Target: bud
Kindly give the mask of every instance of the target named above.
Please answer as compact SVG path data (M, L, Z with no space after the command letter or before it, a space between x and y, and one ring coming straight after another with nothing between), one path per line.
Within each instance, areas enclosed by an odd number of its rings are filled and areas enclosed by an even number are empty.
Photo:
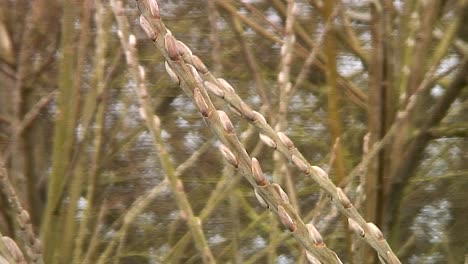
M325 245L323 238L319 232L315 227L313 224L308 224L306 225L308 230L309 234L311 237L313 241L315 246L320 247L326 246Z
M272 185L275 189L281 198L284 203L289 203L289 198L285 191L282 188L279 184L275 183L272 184Z
M148 4L149 6L150 12L153 18L158 19L160 19L160 12L158 4L156 0L148 0Z
M267 208L269 207L265 200L264 201L263 197L261 197L256 188L254 188L254 192L255 196L259 202L263 207Z
M182 57L187 58L191 63L192 57L192 52L188 46L184 43L180 41L177 41L177 48L179 53Z
M240 104L240 111L245 118L249 121L252 122L256 121L257 116L255 114L251 108L246 104L247 103L242 102Z
M186 65L190 70L192 75L197 83L197 85L201 86L203 85L203 81L195 67L190 64L186 64Z
M348 222L349 228L350 229L357 234L362 237L366 236L365 235L365 232L361 226L359 226L359 224L351 218L348 218Z
M311 166L311 167L315 174L316 174L320 177L324 179L328 179L328 174L321 168L317 166Z
M265 135L260 133L259 136L261 141L268 146L273 148L276 149L277 147L277 146L274 140L273 140L269 137Z
M195 68L203 74L204 74L208 73L208 69L198 56L194 55L192 55L192 62Z
M295 231L297 227L295 223L294 223L292 219L286 211L281 205L278 205L277 209L279 217L284 226L288 228L289 231L293 232Z
M302 160L302 159L295 155L292 155L291 159L292 161L303 173L308 174L310 173L310 170L309 165L305 164L307 163Z
M289 149L293 149L294 148L294 144L288 136L287 136L282 132L277 132L277 134L282 143Z
M168 54L169 58L173 61L177 61L180 59L180 55L177 47L176 40L172 34L168 32L169 33L166 33L164 40L165 44L165 48Z
M30 224L30 218L29 213L25 210L23 209L18 215L18 224L21 229L25 229L28 224Z
M222 110L218 110L217 112L224 129L227 133L228 134L233 134L235 133L233 125L227 114L223 111Z
M268 183L268 181L265 176L262 170L258 160L254 157L252 159L252 173L258 186L266 186Z
M7 236L3 236L1 239L1 243L3 243L7 250L11 255L16 262L19 262L24 261L24 256L23 254L14 240Z
M254 121L258 121L260 123L264 125L267 125L267 122L264 116L260 113L256 111L252 111L255 117L254 116Z
M306 256L310 264L323 264L308 251L306 251Z
M168 63L169 62L165 61L165 66L166 70L170 77L174 82L179 83L180 81L178 76L177 75Z
M157 37L156 34L151 26L151 25L144 16L141 15L140 18L140 25L147 35L151 40L155 41Z
M374 223L370 222L368 222L367 225L369 229L373 236L375 236L378 241L383 241L384 239L383 233L381 231Z
M231 151L229 148L222 144L220 144L219 148L224 157L228 162L228 163L232 165L236 168L238 167L239 163L239 162L236 157Z
M218 97L223 98L224 98L224 91L216 85L208 81L205 81L205 87L212 93Z
M341 188L337 188L337 194L339 202L340 202L345 209L351 208L353 206L349 199L342 189Z
M221 85L224 90L229 93L235 93L235 91L233 87L224 79L220 78L217 79L218 81Z
M194 92L194 100L196 105L201 113L203 117L208 117L211 113L211 111L208 106L199 89L195 87Z

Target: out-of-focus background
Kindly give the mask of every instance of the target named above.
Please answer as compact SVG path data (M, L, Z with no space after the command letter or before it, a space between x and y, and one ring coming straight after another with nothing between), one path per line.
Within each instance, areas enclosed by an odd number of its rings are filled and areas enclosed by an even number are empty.
M268 122L287 134L309 162L326 170L335 184L345 189L364 218L380 227L391 247L403 263L463 263L468 252L468 140L468 3L464 0L429 1L421 0L326 1L316 0L159 0L161 18L176 38L184 42L215 74L231 83L241 98L266 116ZM118 36L119 27L109 1L0 0L0 162L2 166L0 197L0 234L13 239L29 263L33 263L34 256L43 258L45 263L202 263L202 258L187 226L187 217L174 201L174 192L166 183L159 153L139 113L140 106L134 89L136 84L129 70ZM206 242L218 263L307 263L304 250L272 214L258 203L248 182L224 161L217 148L217 142L192 102L168 76L161 53L138 25L138 1L125 0L119 15L128 20L130 32L136 36L139 63L146 69L145 81L154 110L161 120L162 137L194 214L200 217ZM361 239L348 229L348 223L315 183L259 140L258 131L213 96L217 107L228 113L249 154L257 157L268 179L281 185L304 220L315 224L327 245L346 263L379 263L377 256ZM18 201L29 214L34 234L41 244L29 242L13 201ZM289 71L285 67L281 52L285 37L293 35L295 39ZM290 2L297 4L292 31L284 31ZM151 190L153 195L141 209L135 211L135 206ZM285 72L292 85L291 91L284 84L279 72ZM17 200L6 186L13 186ZM377 145L382 149L376 154L372 151ZM355 168L363 159L365 166Z

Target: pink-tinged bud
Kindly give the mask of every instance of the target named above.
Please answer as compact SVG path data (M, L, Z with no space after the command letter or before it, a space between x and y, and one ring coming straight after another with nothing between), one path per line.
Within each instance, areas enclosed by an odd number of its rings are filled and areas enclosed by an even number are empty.
M321 168L317 166L311 166L312 171L314 172L320 177L324 179L328 179L328 174Z
M192 75L197 83L197 85L201 86L203 85L203 81L199 74L198 75L198 71L195 68L195 67L190 64L186 64L186 65L190 70Z
M258 186L266 186L268 183L268 181L265 176L262 170L258 160L254 157L252 159L252 173Z
M281 221L286 228L288 228L289 231L293 232L295 231L297 227L296 225L290 216L286 211L281 205L278 205L277 209L278 211L278 215Z
M150 12L153 18L158 19L160 19L160 12L158 4L156 0L148 0L148 4L149 6Z
M217 112L224 129L227 133L228 134L233 134L235 133L233 124L232 123L230 119L227 114L223 111L222 110L218 110Z
M341 188L337 188L337 194L339 202L340 202L345 209L347 209L353 207L353 206L349 199L345 193Z
M0 243L4 243L3 244L6 248L6 249L10 254L14 260L18 263L18 262L22 262L25 260L23 254L14 240L7 236L3 236Z
M216 85L208 81L205 82L205 87L212 93L218 97L223 98L224 98L224 91Z
M282 143L289 149L293 149L294 148L294 144L288 136L287 136L282 132L277 132L277 134Z
M243 102L241 102L240 105L240 109L239 109L242 114L248 121L252 122L256 121L256 116L252 110L248 105Z
M147 35L152 41L155 41L157 37L156 33L155 32L151 26L151 25L144 16L140 16L140 25Z
M264 116L260 113L256 111L252 111L255 117L254 116L254 121L256 121L264 125L267 125L267 122Z
M358 235L362 237L366 236L365 235L365 232L363 228L355 221L351 218L348 218L348 223L349 229L350 229Z
M369 229L373 236L375 236L378 241L383 241L384 239L383 233L381 231L374 223L370 222L368 222L367 225Z
M319 232L315 227L313 224L308 224L306 225L309 233L313 241L315 246L317 247L321 247L325 246L325 244L323 240L323 238Z
M306 251L306 256L310 264L322 264L319 260L308 251Z
M195 87L194 92L194 100L196 105L201 113L203 117L208 117L211 113L211 111L208 106L199 89Z
M235 93L235 91L233 87L224 79L220 78L217 79L220 84L225 91L225 92L230 93Z
M198 56L194 55L192 55L192 61L195 68L203 74L204 74L208 73L208 69Z
M274 140L273 140L269 137L265 135L260 133L259 136L261 141L268 146L273 148L276 149L277 147L277 146Z
M238 167L239 163L238 159L236 157L231 151L229 148L222 144L221 145L220 143L219 148L221 152L224 157L228 162L230 164L236 168Z
M165 61L165 67L168 74L173 81L177 83L181 83L180 82L179 78L175 72L168 63L169 62Z
M267 208L269 207L265 200L261 196L258 192L256 188L254 188L254 192L255 196L259 202L263 207Z
M23 209L18 215L18 224L21 229L25 229L28 224L30 224L30 218L29 213L25 210Z
M184 43L180 41L177 41L177 48L180 55L185 58L189 59L190 63L192 59L192 52L188 46Z
M285 191L282 188L279 184L275 183L272 184L272 185L275 189L281 198L284 203L288 204L289 202L289 198Z
M180 55L178 50L176 40L173 35L168 32L168 34L167 32L164 39L165 41L165 48L168 54L169 58L173 61L177 61L180 59Z
M310 173L310 169L308 165L302 159L295 155L292 155L291 159L294 164L299 168L299 170L306 174L308 174Z

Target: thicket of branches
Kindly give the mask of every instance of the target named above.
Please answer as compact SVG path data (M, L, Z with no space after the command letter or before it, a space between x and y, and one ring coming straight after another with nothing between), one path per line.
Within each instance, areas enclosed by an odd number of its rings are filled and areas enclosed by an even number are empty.
M0 262L27 263L333 263L463 263L468 246L467 163L468 4L466 0L428 1L353 1L287 0L123 1L112 0L54 1L0 0Z

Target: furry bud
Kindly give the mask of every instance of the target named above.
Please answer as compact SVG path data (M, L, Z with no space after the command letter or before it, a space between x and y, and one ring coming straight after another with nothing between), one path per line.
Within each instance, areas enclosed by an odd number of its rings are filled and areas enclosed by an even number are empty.
M236 168L238 168L239 162L235 155L233 154L229 148L222 144L220 144L219 148L224 157L228 162L228 163L232 165Z
M258 186L266 186L268 183L268 181L265 176L262 170L258 160L254 157L252 159L252 173Z
M310 235L316 247L321 247L325 246L323 239L323 238L319 232L315 227L313 224L308 224L306 225Z
M277 132L277 134L282 143L289 149L293 149L294 148L294 144L288 136L287 136L282 132Z
M227 133L228 134L233 134L235 133L233 124L232 123L230 119L227 114L223 111L222 110L218 110L217 112L224 129Z
M160 13L158 4L156 0L149 0L147 1L149 6L150 12L153 18L158 19L160 18Z
M259 136L261 141L268 146L273 148L276 149L277 147L277 146L274 140L273 140L269 137L265 135L260 133Z
M303 173L308 174L310 173L310 169L308 165L302 159L295 155L292 155L291 160Z
M180 83L179 77L177 75L168 63L169 62L165 61L165 67L168 74L173 81L177 83Z
M383 233L381 231L374 223L370 222L368 222L367 225L371 233L375 236L378 241L383 241L384 239Z
M211 111L208 106L199 89L195 87L194 92L194 100L196 105L201 113L203 117L208 117L211 113Z
M233 87L224 79L220 78L217 79L218 81L221 85L224 90L229 93L235 93L235 91Z
M168 54L169 58L173 61L178 61L180 58L179 49L178 51L176 40L173 35L168 32L166 34L164 38L165 48Z
M140 25L150 39L154 41L156 40L157 36L155 32L148 21L144 16L140 16Z
M345 209L351 208L353 206L349 199L342 189L341 188L337 188L337 194L339 202L340 202Z
M218 97L223 98L224 98L224 91L216 85L208 81L205 81L205 87L212 93Z
M281 205L278 205L277 209L279 217L284 226L288 228L289 231L293 232L295 231L297 227L296 225L290 216L286 211Z

